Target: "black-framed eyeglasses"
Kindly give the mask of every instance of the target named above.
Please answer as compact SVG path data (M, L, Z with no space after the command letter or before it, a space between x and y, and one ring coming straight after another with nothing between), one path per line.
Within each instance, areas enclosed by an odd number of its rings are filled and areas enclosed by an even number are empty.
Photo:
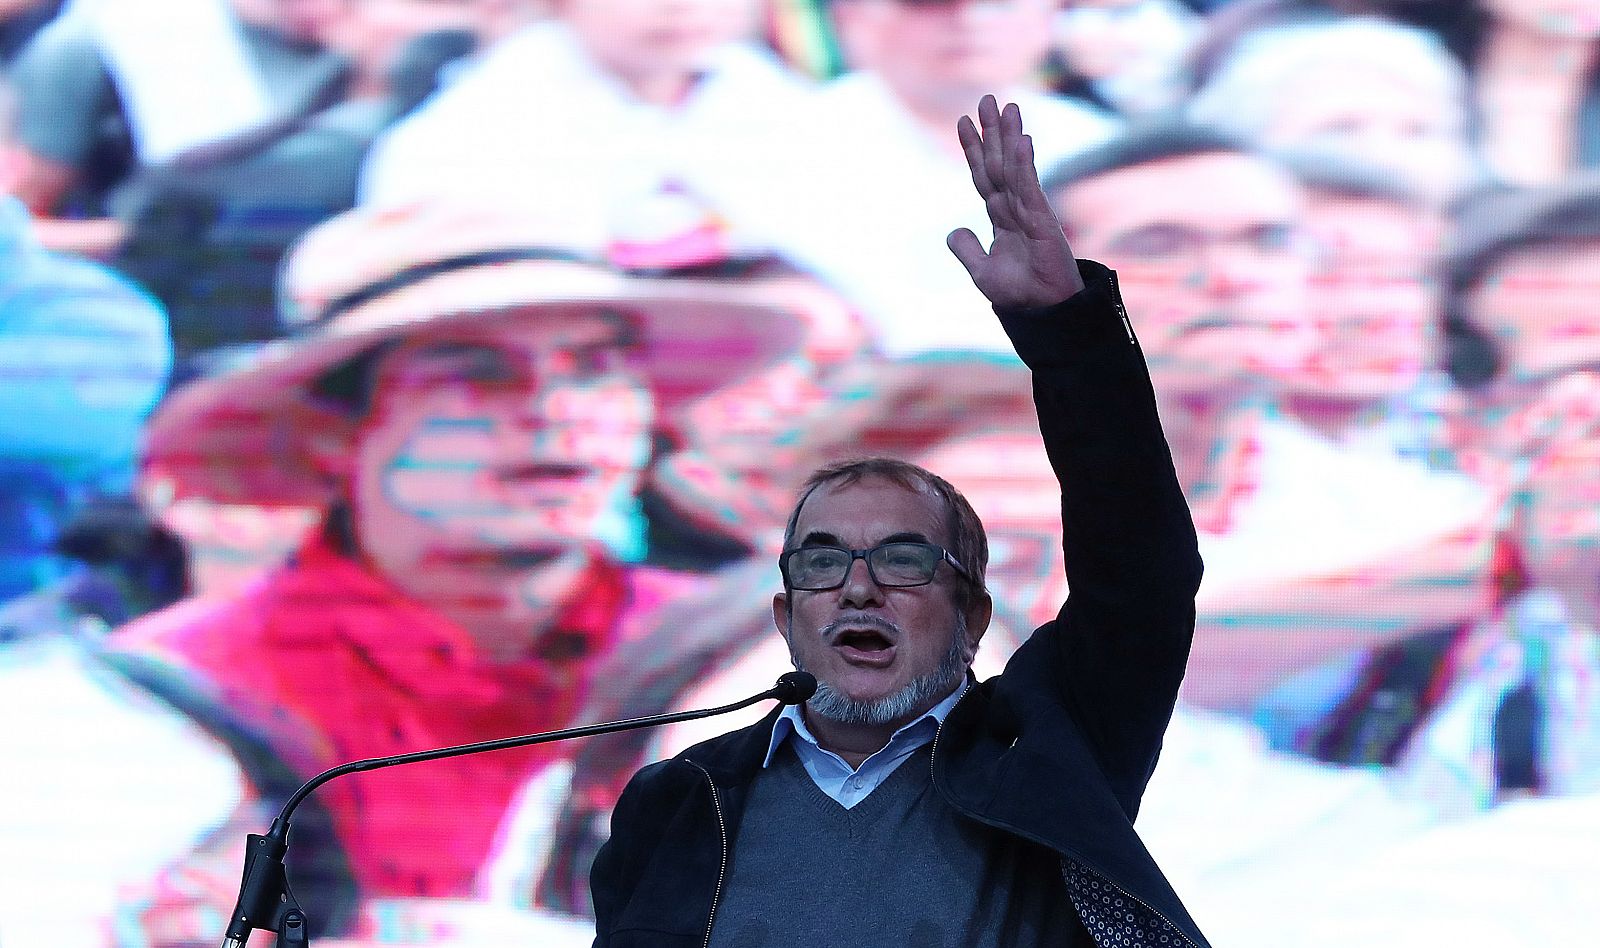
M871 580L881 587L913 587L932 583L941 562L946 562L964 578L971 579L970 575L948 551L934 544L915 542L890 542L867 549L850 549L828 546L808 546L786 551L779 557L780 570L790 587L797 590L818 591L839 588L844 584L856 559L865 559Z

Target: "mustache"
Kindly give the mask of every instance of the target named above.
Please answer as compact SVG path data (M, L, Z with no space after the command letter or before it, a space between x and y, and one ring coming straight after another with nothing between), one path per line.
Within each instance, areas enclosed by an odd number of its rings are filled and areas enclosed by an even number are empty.
M819 630L819 634L825 641L832 642L843 631L870 628L882 633L892 642L899 642L904 636L904 632L898 625L878 616L863 614L852 616L845 616L828 623Z

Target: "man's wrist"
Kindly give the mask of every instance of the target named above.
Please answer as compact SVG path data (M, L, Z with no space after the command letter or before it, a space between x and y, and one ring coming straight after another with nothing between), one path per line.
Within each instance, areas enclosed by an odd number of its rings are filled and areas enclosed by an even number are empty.
M1056 290L1044 285L1032 287L1025 293L1019 295L1024 298L1010 303L992 303L992 307L997 314L1006 315L1011 314L1046 311L1077 295L1087 288L1089 279L1082 269L1082 261L1077 259L1078 269L1073 275L1078 278L1070 283L1062 281Z
M1053 305L1021 309L995 309L1003 326L1023 361L1034 370L1069 366L1093 351L1116 347L1126 350L1136 348L1132 330L1122 305L1113 272L1099 263L1089 260L1079 260L1079 270L1085 282L1084 289Z

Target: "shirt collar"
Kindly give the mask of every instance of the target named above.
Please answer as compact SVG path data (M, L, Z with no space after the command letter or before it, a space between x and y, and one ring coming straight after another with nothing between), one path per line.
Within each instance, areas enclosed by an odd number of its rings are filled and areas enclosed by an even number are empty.
M762 764L763 768L768 767L783 744L792 734L814 746L821 746L804 721L800 704L786 705L775 721L767 752ZM931 721L935 730L944 720L973 682L969 674L953 692L922 715L897 729L890 739L892 743L919 728L927 729L925 722Z

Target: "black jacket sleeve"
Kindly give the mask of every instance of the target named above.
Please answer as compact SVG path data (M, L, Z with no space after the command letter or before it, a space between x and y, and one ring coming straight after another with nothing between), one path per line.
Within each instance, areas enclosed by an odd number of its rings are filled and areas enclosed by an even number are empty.
M1061 485L1065 561L1070 593L1057 621L1038 633L1050 637L1051 676L1061 700L1088 739L1109 783L1131 817L1153 769L1183 674L1194 629L1194 599L1202 572L1196 536L1161 427L1148 371L1111 271L1087 260L1079 263L1087 288L1058 306L999 315L1019 354L1033 371L1035 401L1046 450Z
M644 799L650 775L642 772L629 782L614 808L611 817L611 836L596 855L590 871L590 889L596 924L595 948L604 948L610 941L609 936L626 901L637 885L642 869L642 861L649 845L659 842L655 837L642 842L632 837L659 829L660 821L646 818Z

